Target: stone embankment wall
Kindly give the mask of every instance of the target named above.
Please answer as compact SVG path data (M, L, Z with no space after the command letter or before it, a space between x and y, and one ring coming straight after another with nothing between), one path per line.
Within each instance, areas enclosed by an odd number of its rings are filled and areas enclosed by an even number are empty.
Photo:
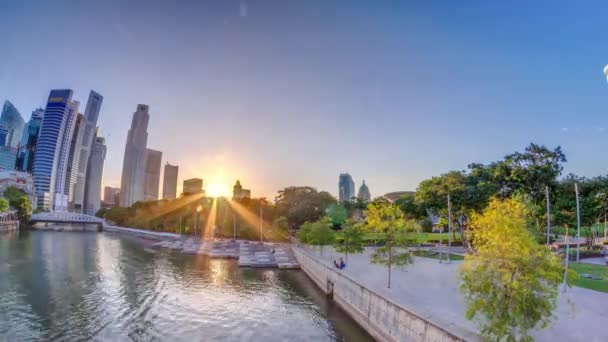
M459 336L459 332L449 331L444 327L440 327L418 316L409 310L395 303L388 300L351 279L342 273L318 260L304 250L294 245L292 249L301 268L325 293L333 297L334 301L338 304L373 337L380 341L454 341L477 340L471 336Z
M0 223L0 232L5 232L17 230L19 229L19 221L5 221Z

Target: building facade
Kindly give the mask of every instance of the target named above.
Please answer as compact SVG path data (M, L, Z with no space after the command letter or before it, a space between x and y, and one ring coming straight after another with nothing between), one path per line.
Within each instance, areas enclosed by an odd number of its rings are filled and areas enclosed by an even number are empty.
M4 193L5 190L9 187L14 187L24 192L28 197L32 205L36 204L36 191L34 185L34 181L32 175L28 173L19 171L0 171L0 193Z
M88 163L95 134L98 119L103 100L103 96L96 92L91 90L88 98L83 121L81 125L79 134L82 133L78 138L76 144L76 149L75 153L79 157L74 159L73 168L73 175L71 189L71 193L69 197L70 206L74 212L81 212L84 207L84 194L86 181L88 174Z
M62 145L62 138L65 133L72 104L72 90L66 89L64 90L53 90L50 92L35 149L33 168L33 173L34 183L37 193L37 207L41 209L51 209L53 206L53 201L55 189L55 181L58 170L58 162Z
M5 101L2 112L0 116L0 125L6 129L6 139L0 142L4 146L9 146L14 148L18 148L20 143L22 134L25 124L25 122L22 116L13 104L9 101Z
M121 182L120 205L124 207L130 206L134 203L144 199L145 158L148 134L147 129L149 118L149 107L143 104L139 104L136 111L133 116L131 127L129 130L125 147Z
M73 145L72 143L78 115L79 103L78 101L71 101L67 106L68 110L66 123L63 134L60 138L60 144L59 153L57 161L57 171L54 179L55 183L53 203L52 207L54 211L68 211L68 193L67 188L69 174L68 171L70 164L70 158Z
M110 187L111 186L106 186L105 188L104 186L104 191L102 207L107 208L113 208L118 206L119 204L119 198L120 188Z
M146 149L145 167L144 190L144 200L149 201L154 201L158 200L159 194L160 179L160 175L162 160L162 152L150 149Z
M187 195L198 194L203 193L203 179L195 178L191 178L193 179L184 180L183 183L183 195Z
M248 189L244 189L241 184L239 179L237 180L233 188L233 200L239 200L245 198L250 198L251 196L251 191Z
M86 122L83 115L79 113L77 116L70 144L70 149L66 172L66 179L64 189L64 193L67 194L67 207L69 211L74 211L74 191L77 178L80 159L80 149L78 147L83 138Z
M164 166L163 187L163 194L162 198L168 200L172 200L176 198L177 193L178 165L172 165L168 163Z
M370 191L368 187L365 183L365 180L363 180L363 182L359 189L357 197L364 202L370 202L371 200L371 195Z
M106 150L105 139L96 135L92 144L90 156L88 162L88 172L85 184L84 199L84 208L83 213L94 216L101 207L101 188Z
M350 174L344 173L339 176L339 202L352 201L355 197L355 187L354 182Z
M44 109L40 108L33 111L30 119L24 128L16 162L16 170L32 173L33 171L33 165L35 150L44 114ZM35 206L35 203L31 204Z

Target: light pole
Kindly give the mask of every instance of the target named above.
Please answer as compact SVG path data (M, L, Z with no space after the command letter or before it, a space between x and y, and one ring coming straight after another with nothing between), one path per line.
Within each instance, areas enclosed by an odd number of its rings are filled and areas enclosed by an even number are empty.
M450 257L451 246L452 232L452 226L451 207L451 203L450 196L448 193L447 197L448 205L448 231L449 229L448 242L447 261L449 263L451 262Z
M260 206L260 241L262 244L263 240L263 208L261 204Z
M577 214L577 245L576 262L578 263L580 260L580 215L579 196L578 185L579 184L575 183L576 204Z
M199 204L196 208L195 212L194 227L194 236L196 236L197 226L197 222L198 212L199 214L202 209L202 206L200 205Z
M546 186L546 196L547 216L547 246L550 246L550 228L551 224L550 215L550 203L549 190L549 186Z

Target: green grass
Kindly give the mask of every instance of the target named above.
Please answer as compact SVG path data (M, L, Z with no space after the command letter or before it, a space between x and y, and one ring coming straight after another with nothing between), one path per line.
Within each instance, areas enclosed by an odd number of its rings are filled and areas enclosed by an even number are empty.
M439 253L437 252L423 251L418 251L413 253L415 256L434 259L438 260L439 258ZM455 254L450 254L450 260L464 260L464 256ZM444 254L443 258L445 259L443 260L447 260L447 255Z
M590 274L596 276L602 277L602 280L596 280L586 279L581 277L573 283L577 286L597 291L606 292L608 293L608 266L600 265L596 265L581 263L570 263L570 268L575 271L579 274Z
M412 233L407 235L413 240L411 241L418 244L421 243L435 243L439 242L440 237L440 233ZM371 242L375 241L376 238L374 234L370 233L366 235L365 240ZM443 243L446 244L448 243L448 234L443 232ZM460 242L461 240L460 234L456 234L456 238L451 241L454 242Z

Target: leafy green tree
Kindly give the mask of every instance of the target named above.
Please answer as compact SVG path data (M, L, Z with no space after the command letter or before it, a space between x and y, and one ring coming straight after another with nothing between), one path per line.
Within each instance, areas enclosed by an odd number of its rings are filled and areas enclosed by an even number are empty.
M28 197L26 193L13 186L9 186L3 193L4 197L8 200L9 206L14 208L17 212L19 220L22 225L26 225L29 221L32 213L32 209L31 204Z
M339 253L345 253L346 262L348 262L348 255L351 254L361 253L364 251L365 239L365 232L361 225L348 221L340 232L341 239L336 239L334 246L335 250Z
M415 221L411 220L405 220L404 215L398 206L385 203L371 203L365 212L367 227L371 230L379 235L384 241L384 245L377 248L375 252L372 256L372 262L381 265L387 266L388 270L388 288L390 288L391 282L391 270L393 266L402 267L414 261L408 248L410 241L407 236L409 231L417 229Z
M401 196L396 200L394 204L398 206L402 211L407 219L414 219L421 220L428 217L425 209L414 199L416 198L415 193L408 193Z
M4 198L0 198L0 212L4 212L8 210L9 206L9 202L5 199Z
M469 320L481 315L480 326L481 333L489 340L500 341L532 340L528 333L531 329L547 327L556 304L558 287L562 280L564 269L559 259L550 250L536 242L528 227L531 214L527 205L517 197L501 201L494 198L482 214L472 214L472 238L476 247L476 253L467 255L461 270L462 283L461 288L465 295L467 306L466 316ZM569 275L568 280L573 280Z
M332 204L336 203L336 199L330 194L324 191L319 192L315 188L309 187L297 187L293 186L280 190L278 195L275 199L276 207L276 215L287 217L290 227L300 227L305 221L314 222L324 216L326 208Z
M348 216L347 210L342 205L337 203L333 203L326 209L326 213L328 218L329 218L332 225L334 229L340 228L346 220Z
M329 218L325 217L311 224L309 233L307 235L308 244L316 246L320 246L322 252L324 246L334 244L336 239L336 235L335 231L331 227L331 222Z
M297 235L298 240L302 243L308 244L309 242L309 236L312 230L312 223L308 222L305 222L305 223L301 225L300 229L298 230Z

